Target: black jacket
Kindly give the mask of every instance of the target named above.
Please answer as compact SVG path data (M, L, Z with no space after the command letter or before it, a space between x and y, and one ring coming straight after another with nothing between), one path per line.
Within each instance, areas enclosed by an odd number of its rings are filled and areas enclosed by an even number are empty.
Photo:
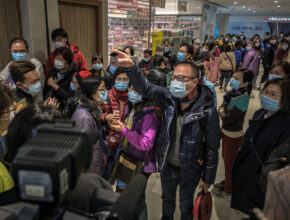
M163 87L166 87L167 85L166 77L164 72L158 67L153 67L149 72L147 76L147 80L148 79L150 83Z
M276 46L270 43L269 43L265 45L265 49L263 55L263 63L264 65L268 65L271 66L274 60L275 50L276 52Z
M30 94L26 93L22 90L18 88L16 88L15 98L16 102L18 102L22 100L23 99L25 99L27 105L31 105L35 104L33 102L33 98Z
M232 194L231 207L239 210L243 212L248 213L250 209L257 207L263 210L265 195L263 191L261 190L259 182L262 168L262 163L265 163L269 157L269 154L277 147L286 141L290 136L290 115L279 112L276 113L270 117L265 119L264 116L266 111L264 109L260 109L254 114L253 118L249 123L249 127L245 133L242 146L237 156L233 167L232 186Z
M49 97L55 98L59 101L61 110L65 105L68 99L74 95L74 92L71 90L70 85L74 75L77 71L77 67L75 63L73 62L72 62L67 72L65 73L64 74L64 78L63 78L56 83L60 86L59 87L56 91L50 86L47 84L48 78L49 80L52 76L55 80L57 77L59 70L54 67L51 69L45 81L44 92L43 90L44 100L45 100Z
M267 186L267 179L270 172L273 171L281 169L285 167L290 164L290 138L288 138L288 140L284 143L275 149L274 149L270 155L268 160L266 162L264 167L263 167L260 179L260 185L263 191L266 192ZM286 158L286 162L281 159L282 157Z

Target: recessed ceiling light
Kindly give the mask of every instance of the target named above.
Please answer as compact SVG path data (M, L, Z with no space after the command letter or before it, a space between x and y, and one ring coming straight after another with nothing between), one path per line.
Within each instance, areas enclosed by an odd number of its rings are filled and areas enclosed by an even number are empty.
M233 4L238 4L238 2L233 2Z
M253 13L256 13L256 11L253 11Z
M252 9L248 8L248 12L249 11Z
M279 8L282 6L278 5L276 6Z
M274 3L279 3L277 2L279 1L275 0Z
M242 6L242 8L246 8L246 6Z

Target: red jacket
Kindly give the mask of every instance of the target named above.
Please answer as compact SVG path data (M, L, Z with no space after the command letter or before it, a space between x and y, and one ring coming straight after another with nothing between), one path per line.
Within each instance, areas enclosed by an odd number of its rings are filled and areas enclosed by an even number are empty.
M78 71L80 71L84 70L88 71L88 67L85 59L83 55L80 51L78 47L77 46L73 44L69 44L69 46L71 49L74 55L73 60L77 66L78 67ZM48 59L46 65L46 75L48 74L51 69L54 65L54 58L55 60L54 54L55 50L48 55Z

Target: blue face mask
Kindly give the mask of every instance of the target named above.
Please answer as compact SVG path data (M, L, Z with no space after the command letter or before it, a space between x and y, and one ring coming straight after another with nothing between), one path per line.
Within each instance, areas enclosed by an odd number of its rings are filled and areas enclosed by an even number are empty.
M286 46L284 45L281 47L283 48L281 49L286 51L288 48L287 44Z
M164 53L168 53L169 52L169 48L168 47L164 47Z
M156 55L163 56L163 53L161 52L156 52Z
M269 75L268 77L269 81L275 79L282 79L282 76L278 75Z
M250 47L245 48L248 50L246 51L249 51L253 48Z
M93 69L97 70L101 70L103 68L102 64L93 64Z
M150 58L144 58L144 62L148 63L150 60Z
M177 54L177 59L180 61L184 61L185 59L185 55L183 53L179 52Z
M114 74L117 69L117 67L116 66L112 66L112 64L109 68L110 73Z
M29 89L29 92L28 92L24 91L29 94L33 97L37 95L39 92L40 94L41 88L41 83L39 82L31 86L29 86L23 85Z
M230 83L230 87L234 89L235 90L239 89L240 87L240 81L233 79L231 79Z
M73 92L74 91L76 90L75 86L71 81L70 86L70 88Z
M27 53L12 53L12 58L15 60L22 60L27 58Z
M187 92L186 91L186 84L185 82L181 82L176 80L175 81L171 81L170 87L170 91L172 95L173 96L177 98L181 98L186 96Z
M142 96L138 93L134 91L129 91L128 93L128 97L129 101L133 104L136 104L142 101Z
M115 87L118 91L123 92L127 90L128 88L129 83L127 82L119 81L121 82L115 82Z
M263 109L270 111L274 111L274 112L279 110L279 100L275 100L268 97L269 96L261 95L261 104Z
M99 99L101 103L103 103L108 99L107 90L103 90L105 91L99 91Z

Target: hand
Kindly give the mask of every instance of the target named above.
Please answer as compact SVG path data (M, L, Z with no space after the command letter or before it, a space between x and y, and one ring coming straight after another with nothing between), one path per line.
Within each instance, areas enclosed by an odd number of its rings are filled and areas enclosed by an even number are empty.
M125 126L125 125L118 120L112 120L114 121L110 124L110 128L115 131L120 132L122 131Z
M202 187L204 189L204 193L207 193L209 188L210 188L211 185L209 184L207 184L203 181L201 181L199 186L200 190Z
M49 105L55 107L55 108L59 108L59 104L57 100L57 99L49 97L47 100L45 100L43 104L45 105Z
M57 85L56 79L55 79L52 77L50 77L47 82L47 84L56 90L59 88L58 83Z
M105 120L110 124L111 124L113 120L120 120L120 116L117 114L109 114L105 116Z
M135 63L134 62L127 54L117 50L114 50L113 52L118 54L118 64L122 67L131 68L135 66Z
M287 162L287 158L286 157L282 157L280 158L283 162Z

